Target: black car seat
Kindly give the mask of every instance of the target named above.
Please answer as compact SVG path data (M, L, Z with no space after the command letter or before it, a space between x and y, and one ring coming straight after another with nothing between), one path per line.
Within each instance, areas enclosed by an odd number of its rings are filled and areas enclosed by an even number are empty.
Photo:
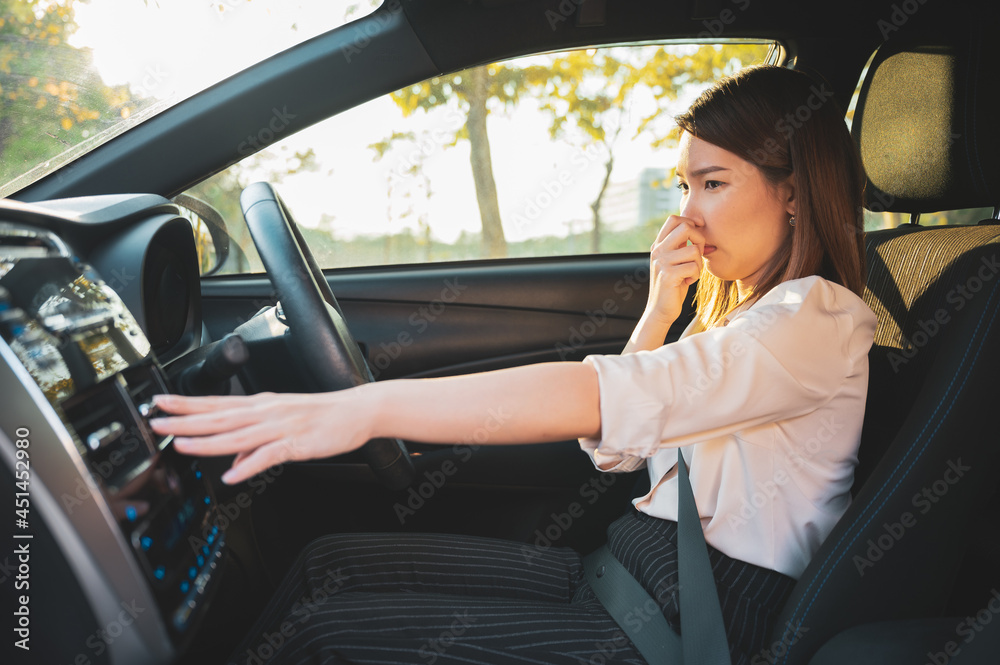
M777 621L772 644L752 662L780 665L843 663L926 663L930 653L946 655L947 643L965 644L957 630L964 608L989 607L991 586L998 589L997 564L968 568L985 534L996 534L1000 517L990 503L1000 483L997 388L1000 377L1000 226L990 218L974 226L921 227L911 224L866 234L869 270L865 299L879 319L870 360L870 384L852 504L801 576ZM950 38L921 39L916 33L888 40L877 52L863 83L852 128L868 173L867 208L912 214L996 205L1000 200L1000 161L994 156L1000 146L998 87L982 32L995 26L976 26Z

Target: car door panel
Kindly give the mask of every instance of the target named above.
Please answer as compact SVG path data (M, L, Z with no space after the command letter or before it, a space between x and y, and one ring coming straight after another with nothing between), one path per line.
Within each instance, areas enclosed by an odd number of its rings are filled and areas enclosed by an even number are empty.
M582 359L587 353L620 353L645 305L648 279L648 257L619 255L596 257L567 257L512 263L486 262L336 271L327 277L357 341L365 347L377 380L408 377L437 376L501 368L533 362ZM212 338L218 339L275 299L268 281L257 278L222 278L203 282L205 322ZM688 308L667 337L677 338L692 314Z

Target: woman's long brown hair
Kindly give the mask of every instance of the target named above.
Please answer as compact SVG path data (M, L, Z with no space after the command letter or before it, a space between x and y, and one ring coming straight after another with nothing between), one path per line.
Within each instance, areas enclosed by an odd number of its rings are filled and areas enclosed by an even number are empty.
M748 299L756 299L784 281L817 274L862 295L866 277L862 200L865 178L858 150L844 122L844 114L826 86L803 73L775 66L755 66L726 78L702 94L687 112L675 118L680 129L739 156L759 169L769 184L776 185L791 177L795 192L795 226L780 249L775 254ZM703 268L696 291L697 315L706 329L717 325L739 303L736 282L717 278Z

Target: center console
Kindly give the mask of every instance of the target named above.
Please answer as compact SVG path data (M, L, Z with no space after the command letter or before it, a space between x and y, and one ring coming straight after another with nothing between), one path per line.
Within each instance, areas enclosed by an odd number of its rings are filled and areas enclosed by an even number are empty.
M16 489L27 497L24 538L29 540L37 525L63 554L63 564L73 569L97 628L65 653L85 655L89 663L106 656L112 662L168 662L183 649L219 583L226 540L213 491L196 460L176 454L169 438L155 435L147 420L155 415L153 396L172 390L142 331L119 297L53 233L32 226L0 222L0 387L5 399L0 444L2 459L12 470L27 459L31 461L17 477ZM133 608L128 636L113 636L107 627L122 622L122 607ZM36 571L34 593L55 594L61 590L46 587L43 570ZM36 625L35 640L54 629ZM15 432L26 444L14 446ZM39 532L35 551L42 546Z

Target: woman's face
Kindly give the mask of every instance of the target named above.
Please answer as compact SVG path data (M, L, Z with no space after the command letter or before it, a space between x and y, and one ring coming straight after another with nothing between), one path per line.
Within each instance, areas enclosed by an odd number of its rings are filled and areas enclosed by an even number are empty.
M788 222L795 209L794 190L789 181L776 187L769 184L755 165L735 154L684 132L681 139L677 174L682 191L680 215L693 221L705 237L703 259L709 272L720 279L738 281L741 288L756 284L769 260L777 251L792 228Z

